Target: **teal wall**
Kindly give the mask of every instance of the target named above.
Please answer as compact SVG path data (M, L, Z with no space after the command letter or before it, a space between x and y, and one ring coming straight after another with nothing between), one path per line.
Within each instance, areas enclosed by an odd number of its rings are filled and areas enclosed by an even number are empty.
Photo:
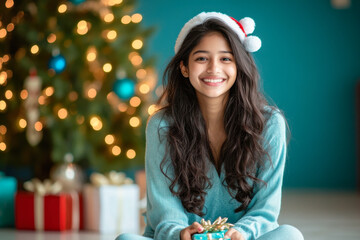
M148 43L149 52L158 56L157 68L160 74L173 54L173 47L178 33L185 22L201 11L217 11L226 13L239 19L246 16L252 17L257 24L254 34L262 39L263 45L260 51L254 54L263 82L266 94L285 112L292 135L289 147L284 183L287 188L295 188L356 189L356 183L355 112L355 86L360 77L360 1L353 0L350 8L342 10L333 9L329 0L295 0L291 1L269 0L249 0L245 1L225 0L220 1L200 0L165 1L155 0L139 0L137 11L143 14L145 25L157 26L157 30Z

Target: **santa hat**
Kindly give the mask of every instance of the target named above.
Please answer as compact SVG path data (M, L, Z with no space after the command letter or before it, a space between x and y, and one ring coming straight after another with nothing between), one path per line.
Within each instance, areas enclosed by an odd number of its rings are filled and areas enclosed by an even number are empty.
M255 52L260 49L261 45L261 41L258 37L254 36L247 36L254 31L255 27L255 23L253 19L246 17L239 21L225 14L220 13L216 12L202 12L191 19L187 22L181 30L176 41L175 46L175 53L178 52L184 40L192 28L196 26L201 24L210 19L216 19L221 21L233 30L238 36L241 42L245 46L246 51L251 52Z

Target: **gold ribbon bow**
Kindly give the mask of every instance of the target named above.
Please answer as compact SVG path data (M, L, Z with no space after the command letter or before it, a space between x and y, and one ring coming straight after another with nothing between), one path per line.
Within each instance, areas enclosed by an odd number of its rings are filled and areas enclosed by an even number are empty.
M126 177L125 173L113 171L108 172L110 173L105 174L95 173L91 174L90 179L91 183L96 186L111 185L117 185L132 184L133 182L133 180L127 177Z
M53 182L48 179L44 180L44 182L43 182L38 179L35 178L31 180L24 183L24 188L28 191L33 192L36 194L43 196L47 194L57 194L61 192L62 188L63 188L61 183L57 181Z
M215 232L229 229L230 227L234 226L234 225L230 223L226 223L226 222L228 219L229 218L224 218L218 217L212 224L210 220L206 221L203 219L201 220L201 224L204 229L204 232Z

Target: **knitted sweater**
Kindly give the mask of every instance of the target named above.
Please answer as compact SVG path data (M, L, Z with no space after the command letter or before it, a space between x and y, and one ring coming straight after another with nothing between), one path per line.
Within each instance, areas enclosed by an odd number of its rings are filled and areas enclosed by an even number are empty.
M247 240L255 239L267 232L272 230L278 227L277 219L280 211L283 176L286 156L286 128L284 119L278 111L273 111L271 116L266 125L263 133L265 150L268 151L271 161L267 161L264 168L259 169L257 177L265 181L266 185L263 184L259 187L255 187L253 197L248 207L243 211L236 213L233 211L241 204L231 197L227 189L222 183L225 176L225 171L223 167L220 174L218 174L214 165L209 161L210 167L208 174L213 186L207 190L204 207L204 219L213 221L220 216L228 218L228 222L234 224L234 228L240 232ZM160 169L160 164L165 154L166 140L166 129L168 123L163 116L163 112L160 111L151 117L148 122L146 132L146 157L147 203L147 210L145 216L147 225L145 231L144 236L153 238L156 240L179 240L181 230L190 225L195 221L200 222L201 217L193 213L190 213L185 210L179 198L172 195L169 189L170 181L163 174ZM173 176L173 171L170 164L166 174Z

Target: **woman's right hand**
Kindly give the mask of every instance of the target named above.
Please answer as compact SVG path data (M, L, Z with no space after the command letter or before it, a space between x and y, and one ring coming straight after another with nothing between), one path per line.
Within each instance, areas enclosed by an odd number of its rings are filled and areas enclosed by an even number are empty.
M191 236L196 233L200 233L204 230L201 224L197 222L194 222L193 224L183 229L180 233L180 239L183 240L191 240L192 237Z

